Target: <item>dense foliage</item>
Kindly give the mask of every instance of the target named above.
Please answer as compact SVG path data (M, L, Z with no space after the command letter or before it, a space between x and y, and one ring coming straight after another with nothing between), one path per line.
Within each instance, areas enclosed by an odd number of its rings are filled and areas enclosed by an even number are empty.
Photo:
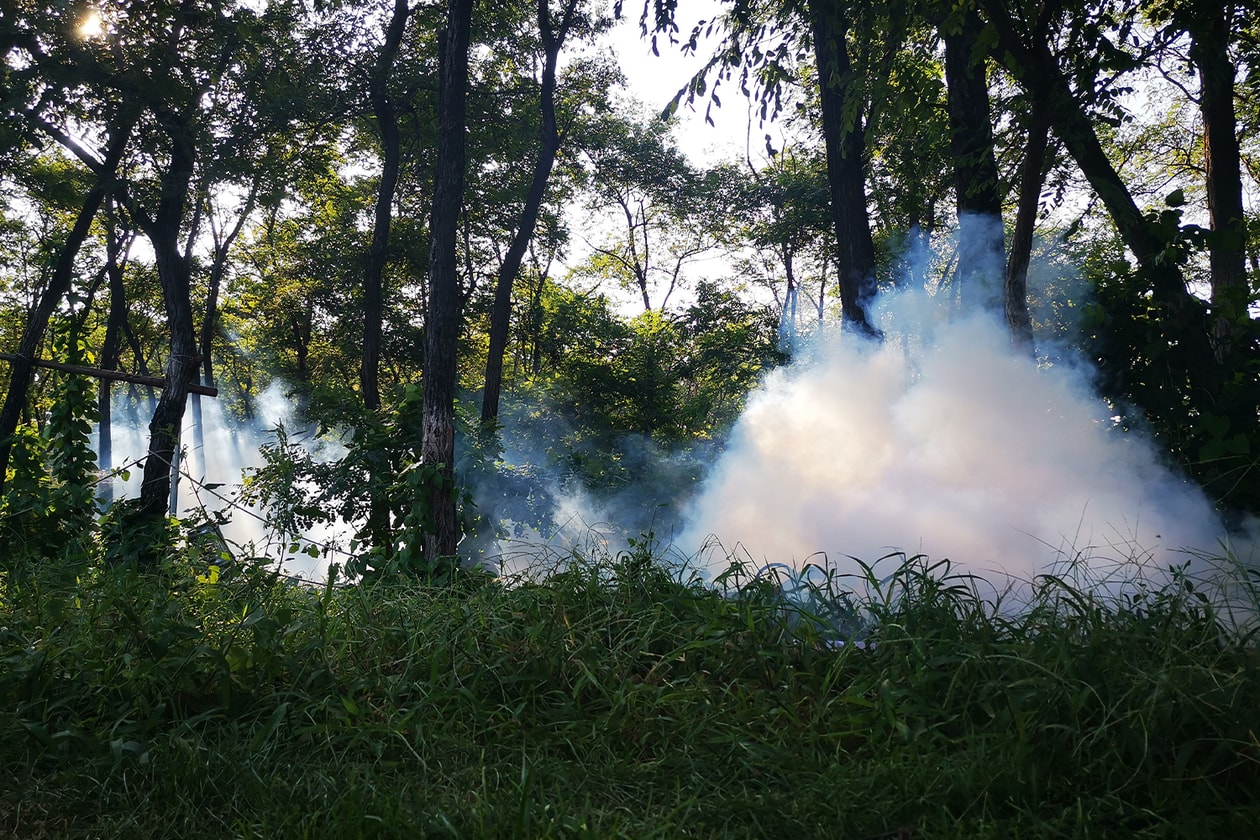
M932 341L877 317L879 295L924 294L941 318L984 310L1009 326L1012 353L1087 370L1123 432L1153 433L1174 470L1200 484L1230 526L1260 511L1260 97L1260 17L1250 5L1199 0L1101 0L1073 6L1009 0L723 0L689 31L683 4L368 0L7 0L0 9L0 341L9 374L0 413L0 832L21 836L883 837L1245 836L1260 818L1255 569L1226 569L1211 589L1184 569L1111 592L1049 574L1028 583L1018 603L925 558L885 557L862 580L780 579L737 566L714 582L669 562L653 534L668 535L761 381L838 322L849 341ZM712 56L670 102L637 103L603 40L624 11L654 43ZM695 156L693 105L707 118L739 96L750 106L745 148L725 161ZM557 555L542 547L578 498L615 521L630 550L593 529L587 548ZM241 487L223 488L206 465L260 433L268 436ZM264 537L234 546L204 502L217 494ZM277 558L309 553L330 571L320 586L284 577ZM130 429L149 438L127 463L116 446ZM540 537L518 557L501 553L507 535ZM275 397L290 407L281 425L263 411Z
M1005 306L1016 346L1050 359L1069 349L1099 368L1098 384L1128 427L1154 430L1173 460L1231 512L1255 511L1257 452L1256 210L1241 201L1254 182L1257 147L1254 89L1234 79L1255 72L1254 12L1195 3L1109 2L1073 10L1012 3L870 5L731 0L681 42L714 56L659 119L627 96L616 59L589 51L615 22L606 9L576 1L479 9L469 38L461 199L437 217L441 11L398 2L161 4L161 14L140 14L129 1L100 6L25 0L6 12L3 34L3 292L0 333L17 352L0 422L0 462L16 437L43 425L58 383L33 377L30 359L66 356L45 338L52 315L67 303L84 347L103 368L165 377L180 387L100 386L100 415L152 417L141 508L160 514L191 382L214 388L236 422L247 425L273 383L296 403L295 425L348 445L339 480L321 481L314 465L279 470L292 481L313 480L331 495L314 507L349 515L364 550L388 561L411 522L430 521L476 477L554 474L596 493L642 472L635 449L681 457L719 445L751 387L824 322L842 313L846 329L878 334L867 312L876 290L919 288L961 307ZM685 104L730 107L731 86L750 98L766 135L737 161L700 162L684 153L675 129ZM673 4L645 4L642 26L660 45L679 25ZM455 372L431 406L414 404L433 353ZM466 442L423 470L409 470L436 432ZM458 285L432 325L434 270ZM286 491L263 473L257 495L274 500ZM404 474L435 485L419 495L395 479ZM452 429L481 406L479 429ZM438 229L446 263L432 263Z

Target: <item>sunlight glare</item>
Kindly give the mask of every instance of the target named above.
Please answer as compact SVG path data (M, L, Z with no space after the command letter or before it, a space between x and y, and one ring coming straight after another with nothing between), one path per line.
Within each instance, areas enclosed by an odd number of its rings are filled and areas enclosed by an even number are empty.
M89 40L99 38L104 35L104 23L99 11L95 9L90 9L84 15L78 27L78 33L82 39Z

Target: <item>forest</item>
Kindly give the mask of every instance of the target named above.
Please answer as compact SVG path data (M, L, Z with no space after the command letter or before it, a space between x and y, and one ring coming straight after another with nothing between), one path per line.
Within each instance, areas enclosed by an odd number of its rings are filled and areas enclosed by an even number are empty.
M1245 836L1256 821L1260 474L1260 13L1248 4L1182 0L644 0L506 0L3 0L0 12L0 720L0 831L13 836L938 837Z

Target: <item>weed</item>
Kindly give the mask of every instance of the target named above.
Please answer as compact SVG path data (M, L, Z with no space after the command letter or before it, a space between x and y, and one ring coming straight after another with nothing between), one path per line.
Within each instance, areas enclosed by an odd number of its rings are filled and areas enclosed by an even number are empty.
M556 559L548 577L497 581L475 576L442 588L404 577L353 587L296 585L250 562L214 564L203 545L177 535L158 573L79 557L73 577L46 562L0 592L0 832L23 836L340 837L1001 837L1242 835L1260 814L1254 798L1260 767L1254 711L1260 703L1260 663L1246 625L1225 620L1197 583L1181 576L1118 598L1091 593L1060 577L1041 578L1018 610L981 583L925 558L886 557L855 582L827 575L822 560L800 573L737 566L714 587L662 561L650 536L617 555L593 550Z

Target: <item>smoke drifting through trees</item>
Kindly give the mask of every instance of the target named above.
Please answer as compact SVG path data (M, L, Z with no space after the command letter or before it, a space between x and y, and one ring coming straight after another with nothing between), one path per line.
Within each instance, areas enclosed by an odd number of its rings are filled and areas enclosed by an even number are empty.
M242 557L245 553L282 560L281 567L285 573L314 580L324 579L331 562L345 562L336 552L317 558L287 551L291 542L263 521L266 512L236 503L241 483L250 470L262 466L261 446L275 439L275 427L292 422L292 404L279 384L274 384L256 399L254 420L242 423L229 421L217 400L205 400L202 413L204 444L195 447L192 412L186 414L180 439L183 456L180 463L181 475L177 493L177 513L182 519L204 508L207 514L222 512L230 521L222 529L232 551ZM128 469L128 481L110 480L110 490L114 499L138 497L142 473L139 465L147 452L148 424L147 411L118 401L112 413L113 467ZM322 544L333 535L333 528L322 528L304 535L303 545L313 540ZM323 455L337 444L310 440L309 447Z
M1195 559L1197 552L1219 554L1227 531L1198 487L1174 474L1148 439L1114 428L1111 409L1089 388L1087 371L1061 363L1041 367L1011 350L1009 336L996 319L980 315L933 326L934 302L905 294L882 300L882 325L890 332L926 314L921 351L910 353L895 339L880 345L847 338L821 342L800 362L774 373L754 395L692 508L678 547L694 552L713 538L738 557L800 565L825 560L840 572L860 572L854 556L869 563L895 551L946 559L1002 588L1007 578L1027 580L1080 560L1094 578L1131 579L1140 566L1156 573ZM722 573L730 562L725 552L709 549L702 558L711 574ZM1236 544L1232 548L1244 563L1251 559L1252 547Z
M623 465L634 480L611 491L589 492L547 467L566 435L549 423L550 446L508 426L503 461L529 472L527 480L504 483L495 470L479 471L473 491L481 513L506 517L530 483L554 498L553 524L541 533L523 527L485 557L508 571L546 563L572 547L624 550L629 539L653 531L657 542L714 576L727 569L729 550L739 559L799 566L822 558L843 573L894 551L945 558L1001 587L1008 577L1026 580L1080 559L1096 578L1130 579L1140 565L1157 575L1206 553L1219 555L1228 532L1197 485L1171 471L1153 442L1115 427L1112 409L1092 390L1089 369L1060 358L1040 364L1013 349L998 313L949 320L955 302L949 293L885 295L876 308L885 343L823 335L753 393L727 444L669 453L646 439L621 441ZM259 401L258 419L247 427L231 428L216 402L208 402L204 450L191 452L184 471L205 482L235 485L244 469L261 464L258 448L290 414L286 397L275 387ZM274 558L289 553L255 519L237 510L226 536L237 545L254 541ZM116 464L125 464L144 455L144 422L134 418L115 425ZM289 558L286 570L318 580L344 556ZM904 257L908 276L927 277L931 254L925 248ZM182 489L181 512L202 502L215 509L214 497L193 498L186 483ZM1252 541L1230 546L1240 560L1255 563ZM322 542L327 528L300 536ZM186 428L183 439L188 450L193 437Z
M916 239L898 261L897 271L914 291L884 294L873 310L886 341L881 344L823 333L787 367L776 370L754 391L727 441L700 455L703 475L648 486L648 476L669 475L675 456L644 444L640 480L606 500L571 491L557 479L550 485L559 502L551 546L561 549L565 532L604 522L595 535L615 552L648 526L674 556L716 577L732 559L800 566L825 559L842 573L861 570L853 556L869 564L892 552L923 553L984 577L998 587L1080 563L1076 569L1095 581L1131 579L1140 572L1160 576L1177 564L1204 568L1204 555L1221 556L1226 539L1236 559L1255 565L1254 539L1231 536L1198 484L1169 468L1169 459L1147 435L1121 429L1114 418L1119 412L1097 395L1090 365L1051 343L1051 333L1076 334L1077 324L1067 323L1088 299L1086 284L1055 259L1051 244L1030 269L1035 319L1045 328L1040 360L1013 345L999 308L960 317L956 286L938 288L934 279L948 273L948 255ZM541 465L547 460L542 448L508 451L507 463ZM514 561L528 558L528 546L504 546ZM992 277L1003 276L1000 259L984 267ZM579 532L573 544L592 538Z

